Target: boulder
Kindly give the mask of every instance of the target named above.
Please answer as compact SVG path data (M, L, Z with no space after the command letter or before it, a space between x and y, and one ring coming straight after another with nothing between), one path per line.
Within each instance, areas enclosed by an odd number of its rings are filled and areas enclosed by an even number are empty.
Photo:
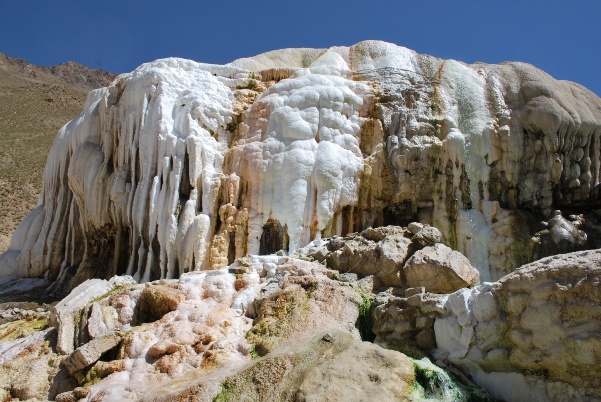
M441 243L442 239L442 233L436 228L432 226L425 225L411 238L411 242L417 246L418 248L422 248L427 246L434 245L437 243ZM411 228L414 230L417 228L415 226ZM414 232L410 229L409 229L412 233Z
M49 323L58 331L57 349L60 353L67 354L71 353L75 347L75 328L79 323L76 318L78 317L82 309L88 305L91 301L104 295L113 289L113 285L109 281L98 279L91 279L84 282L73 289L69 295L62 300L52 309Z
M472 266L467 258L460 253L451 249L443 244L439 243L432 246L426 247L416 252L407 262L403 268L403 271L407 281L407 286L412 287L424 287L427 292L438 293L451 293L458 289L475 285L478 280L478 271Z
M400 287L404 285L400 272L404 263L413 251L409 237L410 233L406 229L396 226L388 226L376 228L369 228L361 233L350 234L343 238L333 238L326 244L327 252L324 252L323 241L318 248L314 243L301 251L318 259L325 258L328 266L343 273L355 273L362 277L373 275L378 279L381 285L389 287Z
M415 235L424 228L424 224L423 224L419 222L411 222L407 227L407 228L411 233Z
M584 249L587 243L587 234L578 227L583 223L579 220L569 221L563 217L561 211L556 210L548 221L543 223L546 228L536 233L533 238L534 244L533 255L533 259L541 258L558 254L572 252Z
M95 339L81 346L65 359L64 363L68 370L72 374L89 366L99 360L104 353L116 347L121 341L122 337L120 334L115 333L99 338Z

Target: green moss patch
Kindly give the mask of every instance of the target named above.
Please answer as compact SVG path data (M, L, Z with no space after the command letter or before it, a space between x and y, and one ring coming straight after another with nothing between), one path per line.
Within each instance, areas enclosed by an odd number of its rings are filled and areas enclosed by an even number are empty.
M359 291L362 301L358 309L358 316L356 324L356 328L359 330L362 340L372 342L375 340L375 335L373 331L374 323L372 312L372 299L367 295Z
M226 402L231 400L230 395L229 396L231 387L232 389L232 384L231 384L229 379L227 379L222 382L221 387L221 391L213 398L213 402Z
M483 390L472 385L466 384L460 381L457 377L434 365L427 358L419 360L413 359L415 381L413 385L413 400L418 401L480 402L493 402L496 400L491 397Z
M0 342L4 342L26 337L34 333L48 328L48 318L43 317L31 320L27 320L23 319L0 325Z

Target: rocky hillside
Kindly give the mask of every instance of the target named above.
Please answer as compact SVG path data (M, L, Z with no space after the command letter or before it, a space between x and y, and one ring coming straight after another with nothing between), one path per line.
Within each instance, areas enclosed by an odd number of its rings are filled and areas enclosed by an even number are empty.
M51 67L34 66L24 60L11 58L0 52L0 157L3 166L0 172L0 250L4 251L8 247L12 234L17 226L35 206L42 187L43 172L49 150L58 129L80 112L87 94L90 90L108 85L115 78L115 74L89 69L85 66L70 62Z
M601 399L599 283L601 278L599 250L554 256L523 267L497 282L475 285L474 269L461 254L450 257L432 229L413 224L411 229L389 226L314 243L289 256L277 254L241 258L222 270L186 272L178 279L164 279L139 285L130 276L86 280L53 307L13 308L2 313L0 328L0 396L5 400L106 401L352 401L400 401L556 401L560 400L589 401ZM372 276L358 267L353 258L381 263L420 287L389 287L376 270ZM30 278L0 284L0 294L40 284ZM335 248L341 240L350 244L350 248ZM337 263L337 271L328 267Z

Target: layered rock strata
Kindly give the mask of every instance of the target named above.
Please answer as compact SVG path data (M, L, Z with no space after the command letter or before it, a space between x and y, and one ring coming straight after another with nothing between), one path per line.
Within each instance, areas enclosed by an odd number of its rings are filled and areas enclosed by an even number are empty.
M132 73L119 76L109 87L91 92L82 114L61 129L49 154L40 204L23 222L13 237L9 250L0 257L2 274L49 278L57 293L90 278L127 274L139 281L174 278L193 270L223 267L244 255L284 250L291 252L313 240L389 224L406 224L417 219L440 229L444 243L466 255L484 280L494 280L531 259L536 223L559 207L597 203L600 171L601 99L577 84L556 80L528 64L515 63L467 65L453 60L442 60L387 43L367 40L350 47L323 49L286 49L235 61L222 67L178 59L165 59L142 65Z

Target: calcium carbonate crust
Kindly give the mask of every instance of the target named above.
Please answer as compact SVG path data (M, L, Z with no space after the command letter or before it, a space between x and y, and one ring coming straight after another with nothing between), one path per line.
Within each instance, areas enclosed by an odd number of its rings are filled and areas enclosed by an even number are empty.
M553 209L567 205L593 203L598 200L601 138L601 99L577 84L557 80L527 64L515 63L467 65L453 60L442 60L385 42L367 41L352 46L323 49L284 49L218 66L171 58L144 64L131 73L119 76L109 87L90 92L83 112L59 131L48 158L39 204L15 231L9 250L0 256L1 274L46 278L53 281L56 293L92 277L108 278L116 274L129 274L139 281L178 277L191 270L224 267L243 255L296 250L313 240L389 224L404 224L417 220L429 223L441 230L444 243L466 255L485 281L497 279L530 259L534 217L550 215Z

